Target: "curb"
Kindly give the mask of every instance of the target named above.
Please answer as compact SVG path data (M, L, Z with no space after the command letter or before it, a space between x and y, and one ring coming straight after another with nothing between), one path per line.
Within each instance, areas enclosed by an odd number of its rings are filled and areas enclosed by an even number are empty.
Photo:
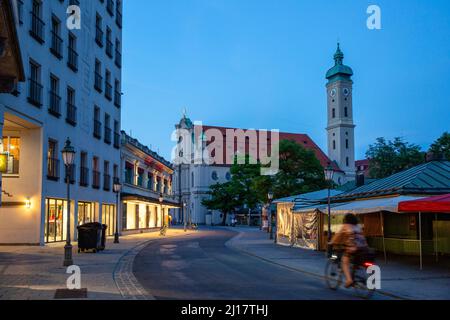
M232 243L238 241L238 239L242 237L243 232L238 231L239 232L237 235L226 242L225 245L231 249L233 249L247 255L261 260L284 268L289 270L299 272L311 276L325 280L325 276L321 274L308 271L288 266L282 264L266 258L257 255L241 248L240 248ZM376 293L389 297L400 300L410 300L410 299L387 292L386 291L376 290L375 294Z

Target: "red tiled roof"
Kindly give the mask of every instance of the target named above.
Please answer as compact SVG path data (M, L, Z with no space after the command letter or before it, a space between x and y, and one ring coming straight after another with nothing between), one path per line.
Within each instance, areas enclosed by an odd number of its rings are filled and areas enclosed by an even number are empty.
M328 157L312 139L306 134L289 133L283 132L279 132L279 140L289 140L294 141L306 148L313 151L323 167L330 165L337 171L341 171L337 164L331 161ZM231 128L227 127L209 126L202 126L203 133L210 129L215 129L219 130L225 137L227 129L236 130L247 130L245 129ZM270 153L271 137L271 133L269 130L267 133L267 147L268 153ZM260 130L250 130L256 132L258 141L256 148L259 155L259 134ZM226 154L226 144L224 144L223 149L224 161ZM234 152L238 151L237 150L237 143L235 140L234 145ZM246 141L246 146L245 150L249 150L249 142ZM211 140L207 137L208 141Z

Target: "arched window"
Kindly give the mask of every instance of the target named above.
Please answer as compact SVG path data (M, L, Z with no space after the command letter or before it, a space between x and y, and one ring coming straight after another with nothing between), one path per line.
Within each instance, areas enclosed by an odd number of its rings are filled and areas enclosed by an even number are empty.
M333 140L333 150L337 149L336 148L336 142L337 141Z
M194 172L191 172L191 187L194 187Z
M350 140L346 139L346 147L348 150L349 146L349 141Z
M346 157L346 165L348 168L349 164L349 157Z
M332 111L332 118L335 118L336 116L335 108L333 108Z

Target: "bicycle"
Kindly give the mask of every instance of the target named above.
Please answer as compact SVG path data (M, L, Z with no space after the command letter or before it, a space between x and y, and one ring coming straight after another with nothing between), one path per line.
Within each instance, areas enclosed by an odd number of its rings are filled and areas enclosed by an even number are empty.
M160 236L165 236L167 231L167 226L163 226L160 230Z
M363 259L358 259L354 257L352 260L350 268L352 276L354 282L352 286L358 296L365 299L370 299L374 293L375 289L368 289L367 283L368 275L366 271L369 267L374 265L373 261L365 258ZM342 284L344 275L343 271L341 267L341 261L343 253L342 251L338 251L330 257L326 265L325 270L325 275L326 283L329 288L333 290L337 290Z

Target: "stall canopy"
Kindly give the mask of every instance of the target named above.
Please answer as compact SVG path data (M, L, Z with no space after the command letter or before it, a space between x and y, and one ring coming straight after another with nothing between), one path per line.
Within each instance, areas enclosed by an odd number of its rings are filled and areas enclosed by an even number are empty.
M418 212L441 213L450 213L450 194L445 194L447 195L443 195L425 198L410 201L406 201L400 202L398 208L400 212Z
M397 213L399 212L398 207L399 203L405 201L418 200L423 199L423 197L405 196L397 196L395 197L383 198L371 199L356 201L333 207L331 210L331 214L334 215L351 213L356 214L364 214L375 213L379 212L386 211Z

